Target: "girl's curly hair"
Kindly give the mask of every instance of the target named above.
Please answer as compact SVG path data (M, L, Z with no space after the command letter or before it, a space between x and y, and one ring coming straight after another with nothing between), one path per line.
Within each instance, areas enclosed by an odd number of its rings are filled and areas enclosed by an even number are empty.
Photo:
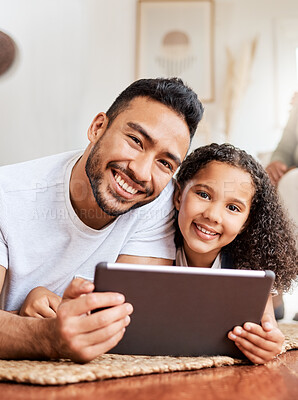
M255 190L246 227L233 241L222 249L232 258L235 268L239 269L272 270L275 274L275 288L284 291L289 289L293 280L298 276L298 261L296 243L293 227L283 210L275 188L271 183L266 171L252 156L230 144L213 144L195 149L183 162L176 177L177 181L182 191L188 181L194 177L196 173L205 167L209 163L213 161L222 162L241 169L249 173L253 182ZM176 217L176 246L182 246L182 238Z

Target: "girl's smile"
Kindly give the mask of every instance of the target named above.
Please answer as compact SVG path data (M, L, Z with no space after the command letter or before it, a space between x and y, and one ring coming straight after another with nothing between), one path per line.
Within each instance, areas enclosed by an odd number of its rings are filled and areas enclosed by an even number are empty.
M174 199L175 207L179 210L178 221L179 226L184 242L184 249L189 265L195 266L210 267L218 254L222 248L232 242L235 238L244 228L249 215L252 200L254 193L254 186L249 173L241 169L222 162L212 161L203 168L191 179L187 182L183 188L177 188Z
M195 231L199 237L203 240L213 240L219 233L217 232L205 225L195 223L194 221L193 223Z

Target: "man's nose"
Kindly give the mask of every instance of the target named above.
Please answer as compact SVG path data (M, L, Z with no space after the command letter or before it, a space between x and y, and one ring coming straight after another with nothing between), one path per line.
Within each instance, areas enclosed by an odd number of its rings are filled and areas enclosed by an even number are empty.
M129 162L129 168L133 173L136 179L142 182L150 182L152 179L152 171L154 160L152 156L148 155L141 154L133 160Z

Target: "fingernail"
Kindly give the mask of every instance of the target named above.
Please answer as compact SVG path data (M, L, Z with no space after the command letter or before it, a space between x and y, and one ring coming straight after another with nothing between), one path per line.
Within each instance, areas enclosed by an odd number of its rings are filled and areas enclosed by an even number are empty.
M268 322L265 322L263 326L265 329L270 330L273 328L272 324Z
M249 324L245 324L245 329L249 331L251 330L251 325Z
M119 302L124 302L125 299L123 295L121 294L117 294L116 297L116 301Z
M126 309L129 314L133 312L133 308L131 304L128 303L126 306Z
M93 283L89 281L84 281L81 286L81 288L86 289L90 287L90 289L93 285Z
M129 316L126 316L124 322L125 320L125 326L126 326L130 323L131 319Z
M236 339L237 338L236 335L235 335L232 333L229 334L230 339Z
M238 327L236 327L235 330L235 332L237 335L241 335L242 332L242 328Z

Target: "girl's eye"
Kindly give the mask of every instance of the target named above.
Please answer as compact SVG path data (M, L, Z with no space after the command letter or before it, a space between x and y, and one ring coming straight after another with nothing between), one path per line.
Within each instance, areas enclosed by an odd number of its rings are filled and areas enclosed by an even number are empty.
M229 206L228 204L228 209L231 211L236 212L240 212L240 210L236 205L232 204L230 204Z
M203 191L199 191L197 192L198 196L202 197L204 199L210 199L210 196L208 195L209 194Z
M137 137L130 135L132 136L129 136L136 144L142 148L143 148L142 143Z
M173 168L172 166L168 161L164 160L159 160L159 161L161 164L172 172L173 172Z

